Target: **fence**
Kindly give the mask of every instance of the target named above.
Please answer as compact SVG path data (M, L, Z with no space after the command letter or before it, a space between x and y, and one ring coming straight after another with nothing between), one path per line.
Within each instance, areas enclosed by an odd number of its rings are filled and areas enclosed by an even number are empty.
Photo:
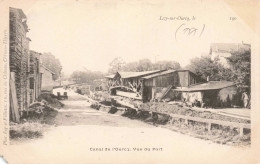
M184 119L186 124L190 123L188 122L190 121L194 121L198 122L207 123L208 125L208 129L210 132L212 124L220 125L225 126L233 127L235 128L239 128L240 130L240 136L241 138L244 134L244 129L251 129L251 124L242 123L234 122L224 121L220 120L210 119L195 117L180 115L174 114L170 114L171 117L176 118Z

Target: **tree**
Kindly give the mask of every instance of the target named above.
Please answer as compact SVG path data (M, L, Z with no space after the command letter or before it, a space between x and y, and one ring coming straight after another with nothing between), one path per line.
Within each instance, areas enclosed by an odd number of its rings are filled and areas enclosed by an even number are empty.
M232 81L239 83L239 87L244 88L244 87L249 88L249 92L250 91L251 81L251 49L247 50L241 50L236 52L232 52L230 57L227 58L228 63L230 64L232 72L231 77Z
M211 60L210 55L205 55L205 56L193 58L190 63L187 67L187 68L199 76L205 79L207 79L208 76L211 81L214 81L225 80L230 81L231 80L231 76L232 72L230 69L226 68L222 65L216 60Z
M119 58L115 58L110 64L109 73L115 73L118 71L122 71L137 72L148 71L157 70L170 69L168 68L175 69L180 69L180 65L178 62L172 61L159 61L156 63L152 63L151 60L144 58L146 59L141 59L137 62L138 61L126 63L122 61L123 60Z
M55 73L53 78L55 79L53 80L57 80L60 77L61 73L62 67L60 63L59 59L55 58L55 56L50 53L43 53L41 56L41 60L42 64L53 72Z
M75 71L70 75L72 76L70 76L72 80L76 81L76 83L86 83L93 84L95 79L99 79L103 78L103 73L96 71L91 71L87 70L89 71Z
M157 63L153 64L153 69L158 70L162 70L171 68L172 69L179 69L181 68L179 63L175 61L158 61Z
M248 50L243 50L232 52L231 51L231 56L226 58L230 67L231 68L227 68L220 64L217 59L215 60L211 60L210 55L203 56L199 58L193 58L187 68L195 73L205 79L209 76L210 80L225 80L235 82L239 88L241 90L245 88L248 88L249 93L250 92L251 80L251 51L250 49Z
M138 72L147 71L153 70L152 65L153 65L151 61L148 59L141 59L141 61L140 59L138 63L137 70Z
M113 60L109 65L110 67L108 71L109 73L113 73L113 74L117 72L122 70L122 69L125 64L124 60L122 58L118 57L114 58Z
M138 67L139 63L137 62L128 62L130 63L126 63L123 67L122 69L123 71L132 72L137 72L138 71Z

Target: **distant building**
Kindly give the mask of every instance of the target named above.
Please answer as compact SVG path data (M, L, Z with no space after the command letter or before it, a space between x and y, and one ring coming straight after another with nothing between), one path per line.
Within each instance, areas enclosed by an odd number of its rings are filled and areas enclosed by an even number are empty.
M42 86L41 90L44 91L52 91L52 90L54 86L54 75L56 74L49 69L43 65L41 63L40 67L40 71L42 75L41 74L42 78L42 81L41 88Z
M211 60L213 60L218 59L221 64L225 67L228 68L230 67L228 63L226 58L231 57L231 53L233 52L236 52L248 50L252 47L248 44L246 44L242 42L243 43L212 43L210 49Z

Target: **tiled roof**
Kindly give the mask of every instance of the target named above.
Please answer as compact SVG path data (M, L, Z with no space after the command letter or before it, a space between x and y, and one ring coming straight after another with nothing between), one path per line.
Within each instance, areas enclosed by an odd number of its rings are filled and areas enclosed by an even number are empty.
M192 85L187 88L173 89L177 91L182 91L186 92L195 91L212 90L217 90L225 88L236 85L234 82L226 81L210 81L206 83Z

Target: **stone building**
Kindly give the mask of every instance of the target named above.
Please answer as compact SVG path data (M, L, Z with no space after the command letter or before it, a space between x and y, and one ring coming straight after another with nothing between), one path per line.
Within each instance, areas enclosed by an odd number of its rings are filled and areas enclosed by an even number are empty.
M42 77L41 80L42 78L41 90L44 91L48 91L48 92L52 91L53 88L55 84L54 85L55 81L54 83L54 75L56 74L45 66L41 64L40 67L40 72Z
M54 84L53 77L55 73L48 69L48 68L41 64L41 53L30 51L29 45L31 40L26 36L29 30L26 22L27 18L23 11L21 9L13 8L9 8L9 20L10 30L9 47L10 57L9 55L10 78L9 82L10 88L10 120L16 122L20 122L20 116L22 116L25 111L28 111L29 105L35 101L41 93L42 90L46 90L48 91L52 90Z
M23 11L21 9L11 8L10 8L9 12L10 20L9 18L10 30L10 60L9 58L10 64L10 72L13 72L15 77L15 82L16 94L18 106L18 110L21 111L26 110L26 109L29 105L28 89L29 87L29 76L27 76L29 72L29 44L30 40L26 35L29 30L26 22L27 18Z

